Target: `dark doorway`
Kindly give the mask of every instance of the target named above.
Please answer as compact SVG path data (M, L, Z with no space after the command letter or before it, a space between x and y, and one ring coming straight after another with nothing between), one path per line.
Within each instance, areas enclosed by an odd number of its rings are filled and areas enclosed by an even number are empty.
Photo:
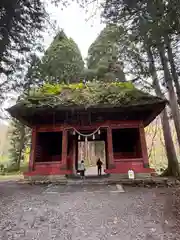
M48 162L61 161L62 149L62 132L40 132L37 134L36 151L36 155L35 162Z
M140 133L138 128L127 128L125 129L113 129L112 131L113 149L114 158L122 159L135 158L141 158L142 156L141 146L140 141Z

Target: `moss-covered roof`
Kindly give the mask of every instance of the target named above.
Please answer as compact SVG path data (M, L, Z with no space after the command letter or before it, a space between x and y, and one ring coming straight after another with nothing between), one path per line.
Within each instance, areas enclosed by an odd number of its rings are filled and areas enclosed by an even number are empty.
M143 107L143 109L146 109L146 106L151 106L153 109L156 105L161 104L161 111L165 104L165 100L160 98L141 91L134 87L133 83L127 82L123 83L115 82L110 83L94 82L88 82L90 83L82 84L84 83L66 85L64 84L59 84L53 85L47 84L37 90L31 90L30 94L29 96L19 100L17 104L9 109L8 110L12 116L17 117L20 112L24 116L28 115L31 111L36 114L40 111L44 109L54 109L54 111L71 110L78 108L79 109L83 109L110 108L122 108L120 109L128 108L132 108L139 106Z
M93 82L85 84L81 83L77 84L63 85L55 84L57 85L51 85L47 84L38 90L32 90L29 97L19 101L28 108L35 107L50 107L54 108L58 106L59 107L70 107L81 106L85 108L93 107L101 105L116 106L127 106L156 103L163 100L161 98L153 96L147 93L141 91L134 87L132 83L128 82L124 83L118 83L116 82L112 83L108 83Z

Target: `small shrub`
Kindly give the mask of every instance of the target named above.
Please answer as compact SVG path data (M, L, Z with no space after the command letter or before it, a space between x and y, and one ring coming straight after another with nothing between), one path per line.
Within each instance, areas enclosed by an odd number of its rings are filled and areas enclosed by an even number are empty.
M0 164L0 172L3 172L4 170L4 165L2 164Z
M11 164L7 167L6 172L11 173L20 171L18 166L16 165L18 164L13 163Z

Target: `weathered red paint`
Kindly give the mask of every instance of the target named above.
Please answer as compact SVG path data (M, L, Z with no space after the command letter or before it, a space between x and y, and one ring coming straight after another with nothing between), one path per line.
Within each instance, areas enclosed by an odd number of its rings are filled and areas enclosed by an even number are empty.
M63 129L62 142L62 165L65 165L66 168L67 162L67 130L65 129Z
M117 162L140 162L138 161L143 162L143 158L124 158L120 157L122 158L114 158L114 162L116 163Z
M136 152L132 153L124 153L118 152L120 153L115 152L117 153L113 153L113 156L115 160L119 160L120 161L122 159L128 159L126 160L131 159L135 159L139 158L135 155L138 154Z
M113 166L114 168L114 161L113 154L113 150L112 135L112 130L109 126L107 129L107 142L108 156L108 162L107 166Z
M29 171L33 171L34 167L35 158L36 150L36 128L33 128L32 131L32 139L31 150L29 162Z
M115 162L115 168L113 169L104 169L105 173L115 174L120 173L128 173L128 170L132 170L136 173L149 173L154 172L154 170L150 168L144 168L143 163L142 161L132 161L134 162L130 161L122 161L118 162Z
M65 129L72 129L74 128L78 130L91 130L99 128L97 127L107 128L109 127L113 129L124 128L137 128L141 125L141 121L105 121L104 123L100 123L92 124L88 126L72 125L65 124L63 125L58 125L60 124L54 125L44 125L36 126L37 131L40 132L62 131Z
M76 157L76 143L74 140L72 143L72 149L69 153L69 155L67 151L68 137L67 131L74 128L80 131L87 130L93 131L100 127L107 129L107 147L108 151L107 158L108 163L105 172L110 174L119 173L127 173L129 169L133 169L135 173L146 173L153 172L153 170L149 168L144 168L144 163L148 164L148 158L146 142L145 137L144 127L141 121L105 121L102 125L102 123L93 124L89 126L69 125L66 124L62 125L49 125L37 126L33 128L32 135L32 146L31 155L29 163L29 172L23 175L29 176L38 175L59 175L72 174L74 170L75 161ZM51 132L62 131L62 156L58 156L54 157L55 162L46 162L36 163L35 158L36 140L37 132L47 132L45 131ZM113 153L112 136L112 129L117 129L120 128L139 128L140 136L140 145L138 151L142 151L142 157L138 157L131 154L128 155L120 153Z

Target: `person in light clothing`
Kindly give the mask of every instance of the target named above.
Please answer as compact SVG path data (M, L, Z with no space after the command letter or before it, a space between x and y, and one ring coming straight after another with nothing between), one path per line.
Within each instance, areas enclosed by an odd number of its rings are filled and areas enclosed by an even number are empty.
M85 176L85 165L83 159L80 164L80 170L79 168L80 171L80 175L82 180Z

